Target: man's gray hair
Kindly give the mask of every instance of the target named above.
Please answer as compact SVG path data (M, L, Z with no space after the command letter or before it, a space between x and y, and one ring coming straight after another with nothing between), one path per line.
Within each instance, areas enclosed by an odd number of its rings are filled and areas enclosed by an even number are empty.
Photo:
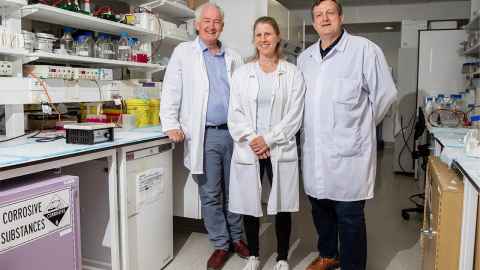
M222 8L218 5L216 3L212 3L208 2L199 6L195 11L195 21L198 22L201 20L203 12L206 7L212 7L216 8L219 12L221 16L222 21L224 21L224 12Z

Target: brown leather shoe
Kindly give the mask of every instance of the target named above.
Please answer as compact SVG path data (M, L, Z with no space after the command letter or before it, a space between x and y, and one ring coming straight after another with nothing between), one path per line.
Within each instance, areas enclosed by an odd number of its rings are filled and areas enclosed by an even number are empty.
M207 263L207 270L221 270L224 265L229 257L229 252L225 250L216 249L210 257Z
M246 244L243 240L241 240L233 242L233 248L235 253L240 257L245 259L249 257L250 255L249 249L248 248Z
M338 260L330 258L326 258L318 257L305 269L308 270L333 270L339 267L340 267L340 263Z

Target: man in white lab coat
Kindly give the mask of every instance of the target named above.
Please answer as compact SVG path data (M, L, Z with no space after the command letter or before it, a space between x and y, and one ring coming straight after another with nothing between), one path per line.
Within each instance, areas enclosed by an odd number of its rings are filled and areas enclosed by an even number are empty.
M344 270L363 270L366 266L367 249L366 238L366 228L364 212L365 200L373 198L376 169L376 128L396 98L397 92L382 50L370 40L348 34L342 27L343 18L341 5L334 0L316 0L311 9L312 13L313 25L320 37L319 41L308 48L301 54L298 60L299 69L303 72L307 88L305 100L304 127L302 137L304 188L311 202L313 219L318 235L318 245L319 257L314 260L306 270L334 269L339 266Z
M198 32L198 38L191 42L183 42L175 48L168 65L163 83L161 106L161 115L162 127L172 141L177 142L184 141L185 148L184 159L185 165L190 171L198 185L202 208L202 214L207 232L215 250L207 263L207 269L217 270L222 268L229 256L229 251L232 246L238 255L245 258L249 256L248 248L242 240L242 233L241 216L228 211L228 193L231 157L233 150L233 141L228 130L227 123L231 74L243 63L240 55L222 44L218 39L223 29L223 12L216 4L206 3L198 8L196 12L196 28Z

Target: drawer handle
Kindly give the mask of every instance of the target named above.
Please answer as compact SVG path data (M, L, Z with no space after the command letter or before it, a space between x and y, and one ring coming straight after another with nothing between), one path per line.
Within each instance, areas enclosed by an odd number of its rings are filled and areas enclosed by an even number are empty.
M437 232L431 229L422 229L421 232L424 236L430 238L428 239L433 239L437 234Z

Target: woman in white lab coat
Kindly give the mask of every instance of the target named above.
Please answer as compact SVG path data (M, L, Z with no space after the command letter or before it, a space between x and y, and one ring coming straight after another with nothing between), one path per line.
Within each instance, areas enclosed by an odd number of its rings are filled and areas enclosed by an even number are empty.
M276 226L278 249L277 263L274 269L289 270L287 260L291 227L291 212L299 211L299 177L297 147L295 135L300 128L303 114L305 89L301 72L293 65L280 58L280 33L276 21L270 17L261 17L254 23L254 38L256 54L252 61L238 69L233 75L230 98L228 123L229 129L234 141L234 149L230 173L230 211L244 215L244 225L251 256L244 269L253 270L259 268L259 217L263 215L261 204L262 185L261 180L265 172L272 186L269 197L267 210L268 214L276 215Z

